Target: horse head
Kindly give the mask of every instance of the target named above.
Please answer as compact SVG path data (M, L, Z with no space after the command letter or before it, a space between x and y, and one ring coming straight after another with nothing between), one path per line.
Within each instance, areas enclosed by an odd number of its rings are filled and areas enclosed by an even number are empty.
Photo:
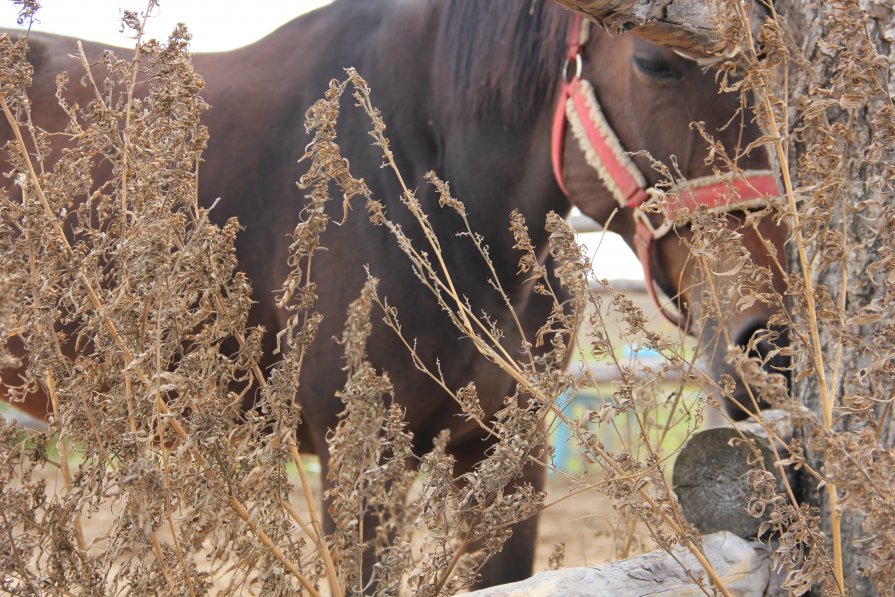
M581 212L619 233L637 253L643 267L648 290L667 317L698 338L713 381L735 380L727 407L736 419L761 406L761 395L746 380L741 364L730 358L732 347L740 346L747 355L760 357L767 372L784 372L788 364L776 349L786 344L786 331L780 324L779 296L785 294L784 245L790 231L768 208L768 198L780 194L764 148L746 149L761 134L752 113L736 93L719 93L716 72L668 48L659 47L632 33L613 38L593 27L589 32L577 16L569 33L561 94L553 126L553 161L558 183ZM716 152L729 156L737 171L720 174L710 157L709 135ZM706 213L714 211L715 225L709 234L693 234L712 218ZM659 288L671 299L662 305L654 289ZM663 186L669 175L684 182Z

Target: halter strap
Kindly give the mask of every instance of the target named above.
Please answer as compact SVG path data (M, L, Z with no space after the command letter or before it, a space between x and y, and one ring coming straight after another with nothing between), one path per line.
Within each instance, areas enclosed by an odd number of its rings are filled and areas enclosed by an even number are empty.
M676 184L670 193L648 186L645 177L626 151L604 115L591 84L581 77L582 65L581 47L587 43L589 22L576 15L567 38L563 77L551 134L551 158L554 175L560 189L568 196L563 174L563 153L566 125L570 128L589 166L595 170L603 184L614 197L620 208L630 210L635 223L634 247L643 269L647 291L665 318L680 328L683 323L678 313L670 313L658 297L652 272L652 265L655 242L674 229L673 216L686 209L691 213L701 206L718 213L766 207L768 196L780 195L779 187L772 172L764 170L698 178ZM654 226L642 206L651 197L664 198L664 222L658 227ZM576 71L569 72L573 64Z

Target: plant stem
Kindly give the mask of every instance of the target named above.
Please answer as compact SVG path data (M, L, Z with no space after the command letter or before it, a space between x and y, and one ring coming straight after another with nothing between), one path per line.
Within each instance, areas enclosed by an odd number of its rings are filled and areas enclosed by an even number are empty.
M257 524L252 520L249 513L238 499L231 495L229 499L231 507L239 516L258 538L265 547L267 547L271 554L284 565L308 592L313 597L320 597L319 592L315 589L313 585L300 571L297 567L270 538L263 529L258 528Z
M51 370L47 372L46 385L51 401L55 421L58 426L58 444L60 455L61 465L61 469L66 490L70 495L73 489L73 484L69 464L69 459L67 447L66 436L62 427L62 421L60 414L59 402L53 372ZM75 513L74 526L75 534L78 547L82 553L86 553L86 543L84 538L80 516L80 511L78 508Z
M338 576L329 550L322 529L316 509L316 501L311 491L309 482L293 433L290 433L287 441L292 457L296 464L306 501L308 505L311 524L316 535L315 542L322 557L327 571L327 578L334 596L344 595L338 581Z
M0 94L0 107L11 127L27 167L32 185L37 193L50 225L69 257L74 257L70 243L55 216L44 193L23 139L20 128L9 108L4 94ZM247 510L236 497L231 495L229 499L231 507L261 539L263 543L309 591L313 595L319 597L318 593L297 568L256 524L250 521ZM131 397L130 373L133 355L118 332L114 322L107 318L103 318L103 323L114 342L121 352L124 363L125 392L127 397L131 431L135 433L137 428L134 408ZM180 438L190 444L190 452L199 464L205 468L209 474L215 475L215 470L209 466L208 460L189 439L189 435L177 418L172 416L167 419ZM100 298L83 272L78 272L75 277L83 286L91 303L98 314L103 312L104 306ZM164 562L162 551L154 530L150 534L157 557L159 557L163 573L173 590L173 585ZM153 386L141 367L132 368L142 384L148 387ZM163 400L156 404L161 415L172 415Z

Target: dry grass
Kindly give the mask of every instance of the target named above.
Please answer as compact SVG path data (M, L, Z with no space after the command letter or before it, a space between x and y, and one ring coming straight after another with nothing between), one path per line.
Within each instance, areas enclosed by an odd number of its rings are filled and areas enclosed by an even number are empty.
M166 43L140 41L141 19L131 13L124 19L139 39L133 62L107 57L85 67L90 82L109 77L114 86L96 86L94 103L67 107L72 122L62 136L71 147L52 168L47 162L54 139L31 124L26 93L30 76L22 41L0 38L0 104L17 140L6 148L21 196L0 196L0 330L29 349L22 385L4 389L13 398L38 385L52 398L51 432L29 435L4 425L0 441L0 587L10 594L207 594L214 587L225 594L341 594L362 589L364 561L375 561L373 585L379 593L445 594L470 586L481 563L505 542L511 525L557 503L530 486L512 484L530 462L552 467L545 420L567 426L582 457L601 472L597 478L568 479L570 494L597 492L610 498L625 529L638 520L661 549L684 544L706 567L707 579L693 573L707 594L723 593L668 485L665 465L679 446L664 445L659 411L693 433L726 383L708 378L680 342L646 328L644 314L620 293L598 290L572 231L557 214L546 221L557 277L552 281L534 253L526 222L516 213L508 224L516 239L521 273L555 303L552 315L520 353L505 346L491 316L474 312L455 289L437 237L411 188L404 186L403 203L423 228L426 247L413 244L363 182L352 176L335 137L340 98L347 92L370 117L372 137L403 186L366 82L352 69L308 113L308 129L315 134L300 183L308 197L279 302L293 313L286 329L277 332L287 356L268 376L258 368L261 330L245 328L251 290L234 257L236 223L215 227L197 202L196 165L208 137L200 123L202 82L189 63L187 32L178 29ZM882 594L895 583L890 422L892 342L889 315L895 295L887 291L860 305L845 300L853 280L870 275L888 290L891 254L883 236L866 239L866 229L853 226L859 206L845 202L857 171L872 172L865 208L879 221L890 222L895 114L882 72L853 5L838 3L829 10L836 35L827 41L844 61L832 88L793 101L775 94L781 78L808 67L773 11L756 41L739 2L718 6L729 61L719 67L746 77L720 80L733 94L751 92L787 191L774 210L791 223L793 254L786 297L767 291L768 273L747 262L727 276L707 277L705 301L717 315L730 305L759 299L779 306L779 323L791 327L794 377L815 379L820 404L805 406L788 398L784 376L767 373L747 350L730 349L741 379L801 424L801 438L779 447L777 467L794 466L821 481L827 496L823 511L801 505L797 487L778 491L770 471L756 470L754 509L772 512L767 528L780 538L775 561L794 595L818 585L826 594L842 593L844 560L839 515L844 509L865 516L871 577ZM473 385L451 389L427 363L416 361L496 443L472 473L457 479L445 435L430 453L416 457L386 374L365 360L371 317L381 317L413 352L396 312L371 277L348 314L343 338L348 375L342 420L330 439L334 534L324 538L294 436L299 412L293 400L308 347L319 323L309 271L328 219L324 211L333 182L348 203L363 197L371 223L388 229L413 266L420 282L482 355L514 378L517 390L494 417L484 417ZM555 401L568 391L599 387L595 378L564 369L571 355L612 360L620 344L661 354L663 365L645 380L616 360L620 383L599 407L571 420ZM862 151L861 163L827 167L845 132L826 118L828 109L856 119L873 105L876 136ZM717 247L737 248L738 238L715 215L694 215L693 258L708 272ZM681 372L705 389L694 402L669 397L662 382ZM427 177L447 208L466 220L466 207L434 173ZM638 427L620 447L608 449L599 434L616 432L623 419ZM99 537L84 533L84 520L100 510L115 514ZM97 154L115 165L107 179L95 180L91 167ZM875 252L881 257L870 272L853 270L855 258ZM258 390L260 408L241 414L242 394ZM64 482L62 491L48 489L45 470L56 470ZM846 371L846 351L860 353L861 371ZM715 149L719 169L735 169L735 158ZM575 346L575 332L586 319L588 338ZM629 552L631 534L620 533L619 552ZM803 144L798 164L788 159L794 143ZM840 285L830 287L822 273L838 272ZM365 516L378 522L374 533L360 525ZM806 457L806 448L821 455L822 468ZM481 242L466 223L464 242ZM824 345L839 341L832 363ZM144 72L136 90L137 57ZM310 507L293 507L297 495Z

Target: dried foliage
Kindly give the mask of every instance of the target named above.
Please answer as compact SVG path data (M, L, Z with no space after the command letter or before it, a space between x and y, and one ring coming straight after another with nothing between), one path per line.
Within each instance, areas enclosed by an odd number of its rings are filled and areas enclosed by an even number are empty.
M278 303L291 312L284 330L248 329L250 285L238 269L233 244L239 223L216 227L197 203L197 164L208 137L200 122L202 81L189 64L188 33L179 27L165 43L141 39L143 15L124 16L137 41L134 60L121 61L110 54L84 66L83 80L96 94L85 107L65 103L66 76L59 76L57 97L71 119L65 131L43 131L32 124L26 92L31 76L22 41L0 36L0 104L17 138L6 146L18 195L0 197L0 329L11 344L0 348L0 366L17 365L8 347L17 341L28 350L20 385L3 387L13 402L39 386L53 401L50 431L26 434L5 423L0 432L0 587L9 594L208 594L214 584L226 594L318 594L325 582L330 593L449 595L473 584L480 566L508 540L512 525L556 504L519 479L526 466L554 467L547 431L563 425L596 475L570 479L570 494L596 490L610 496L621 518L640 520L661 549L684 545L706 568L691 575L707 594L725 594L701 550L700 538L684 518L667 481L667 466L682 441L667 442L672 427L694 433L718 397L733 399L731 379L712 379L696 364L702 346L732 339L700 337L695 350L648 328L648 319L628 298L591 276L590 262L563 218L551 213L546 222L552 271L535 252L526 221L517 211L507 223L519 252L519 275L553 303L549 318L527 338L488 256L487 243L469 225L470 210L434 172L426 176L445 208L464 222L453 242L473 243L508 314L477 313L454 285L429 215L398 173L383 122L364 79L350 68L307 113L308 145L300 186L307 194ZM740 93L769 133L754 145L770 147L787 191L766 213L749 215L786 218L797 257L790 265L786 297L771 291L771 272L754 265L722 218L705 210L689 215L691 258L706 274L701 317L719 319L758 302L778 306L777 317L744 348L730 348L726 359L754 395L743 407L775 438L776 468L793 467L822 484L828 498L820 507L801 503L798 487L780 487L760 461L748 478L755 492L749 510L770 515L763 529L776 538L775 563L794 595L818 586L828 595L843 592L843 545L838 529L841 510L863 515L870 575L881 594L895 585L891 400L893 391L891 204L895 115L888 87L892 70L868 34L858 4L842 1L825 5L822 51L838 57L830 72L818 73L774 9L754 39L742 3L721 1L714 6L722 31L719 81L726 92ZM405 253L421 285L480 354L512 377L516 388L497 413L484 412L474 384L450 388L436 363L427 363L415 352L415 340L372 276L349 310L342 339L347 377L340 424L330 432L329 504L336 531L324 538L294 434L301 415L294 400L307 350L320 324L311 264L329 220L325 208L337 188L346 218L350 201L363 197L371 224L384 227ZM424 455L416 455L387 371L375 371L366 353L373 317L379 317L404 343L418 369L437 383L494 442L483 460L468 473L456 474L446 431ZM411 238L349 166L335 133L345 94L370 116L370 135L403 188L401 201L423 232ZM810 385L820 402L805 405L790 398L785 373L762 366L779 353L792 357L794 379ZM802 434L788 442L754 410L758 400L790 412ZM263 332L277 334L284 357L269 375L257 366ZM110 530L88 543L81 525L91 514L111 507L116 515ZM613 368L619 379L608 396L589 367L566 369L572 358ZM599 406L570 417L566 396L586 388L599 394ZM737 170L737 160L702 131L718 171ZM311 507L306 522L289 503L297 484ZM620 357L625 349L659 354L658 366ZM524 341L510 347L498 321L511 321ZM677 172L659 165L672 200ZM859 119L870 119L872 137L852 134ZM735 267L716 271L721 249L734 258ZM44 479L59 470L65 487L55 491ZM612 448L605 444L606 432L631 438ZM257 396L250 412L240 410L247 395ZM557 567L565 550L559 545L550 560ZM629 556L630 535L618 552ZM788 347L778 333L790 328ZM761 340L776 348L758 352Z
M1 37L4 124L16 133L7 147L20 196L2 196L1 216L5 335L21 342L29 354L20 385L3 388L13 401L39 386L52 401L51 432L31 437L3 428L3 589L12 594L80 593L102 595L126 593L204 594L226 564L233 593L249 584L273 595L313 588L307 577L318 575L304 538L295 532L286 507L290 488L285 466L293 460L289 447L297 420L292 387L280 393L265 386L257 366L262 330L246 328L251 286L237 269L233 243L239 223L216 227L197 204L196 167L208 134L198 121L206 106L200 96L204 82L193 70L187 53L189 34L179 27L166 42L141 41L142 17L128 12L124 20L138 38L134 60L122 61L107 53L85 67L84 81L93 88L95 99L81 107L62 101L68 77L58 77L58 95L70 121L57 140L31 123L26 92L31 70L24 53L25 41ZM81 523L94 512L112 506L118 514L106 535L87 543ZM55 493L36 475L44 468L61 468L66 490ZM244 395L262 386L262 408L245 414L239 409Z
M797 504L793 496L759 494L781 539L776 562L786 575L785 586L800 595L815 586L825 594L868 594L874 585L879 594L890 594L895 585L891 510L893 441L890 411L893 392L892 302L890 261L895 121L891 91L894 12L890 3L842 1L819 4L794 1L768 4L766 19L756 35L747 25L750 16L740 3L720 1L714 4L721 33L723 86L754 100L754 110L767 135L753 144L766 147L776 159L785 192L775 210L786 217L792 231L787 296L762 296L781 305L778 324L789 326L795 398L759 368L746 365L738 368L754 386L764 388L763 397L787 410L800 425L798 437L789 443L779 459L801 470L801 491L808 504Z
M423 595L452 592L469 584L483 558L496 552L509 536L511 525L545 508L543 493L515 482L526 465L551 466L545 423L548 417L571 430L584 460L599 465L602 474L597 482L583 482L575 491L599 490L613 498L619 510L642 520L663 549L684 543L707 565L710 582L716 582L695 534L681 514L666 481L661 437L650 440L650 431L670 424L654 419L658 405L666 401L659 388L683 367L692 367L677 342L646 329L646 316L621 293L609 292L610 302L603 306L606 282L591 284L590 265L568 224L559 215L549 214L546 224L555 279L535 254L526 223L519 212L512 213L510 227L520 252L519 273L533 283L535 291L553 299L552 313L533 337L516 347L507 346L497 315L476 313L455 287L443 260L441 243L413 190L403 187L402 203L421 227L424 246L417 246L366 187L351 194L366 197L371 223L386 227L414 267L416 277L464 336L472 341L482 356L501 367L517 381L516 393L506 398L503 409L486 418L473 383L458 389L449 388L438 366L423 362L400 323L400 313L375 292L375 280L371 279L354 309L368 314L370 294L389 328L401 338L417 366L455 400L465 416L479 424L496 442L473 472L454 479L452 458L445 451L448 438L443 434L433 451L421 458L420 472L425 480L419 497L405 508L419 515L415 522L425 524L419 559L408 577L408 587ZM381 397L391 391L386 379L371 370L357 354L357 330L369 331L355 320L351 314L344 339L351 380L345 394L348 415L331 438L331 447L354 445L362 437L375 438L370 446L375 456L389 455L382 468L402 453L390 443L384 445L368 420L376 410L381 421L386 419ZM572 388L599 387L590 371L570 372L565 370L580 322L587 317L592 342L578 349L599 360L612 360L621 378L614 396L606 398L602 409L574 420L567 417L556 399ZM371 136L400 182L381 115L372 104L366 82L350 68L346 81L332 83L328 95L309 112L337 117L333 96L351 89L355 103L371 117ZM356 563L358 550L347 556L363 512L381 520L384 509L375 502L384 489L375 489L367 496L339 496L347 490L339 484L335 510L347 509L339 529L339 559ZM431 172L426 178L439 195L440 208L454 211L464 224L457 236L473 244L492 275L487 282L500 294L508 311L513 307L491 263L483 239L468 226L468 207L451 195L448 185ZM649 371L649 380L616 359L615 342L660 352L665 361L661 371ZM627 414L637 421L639 441L609 451L599 439L599 427L613 427ZM398 476L383 484L375 480L381 469L366 465L376 475L367 481L357 473L364 468L342 455L341 460L352 466L342 480L357 488L370 481L378 488L405 485ZM702 419L705 396L684 415L672 408L671 419L691 419L691 432ZM338 153L332 153L330 170L358 185L344 170L346 163ZM396 526L393 550L404 550L410 540L398 536L413 528ZM621 339L607 333L607 318L621 322ZM363 409L370 414L352 423L355 411ZM517 318L509 317L526 337ZM356 448L350 458L364 458ZM382 565L382 556L372 555L372 560ZM694 581L703 584L700 574L693 573ZM336 467L333 478L343 475ZM373 500L361 508L364 498Z

